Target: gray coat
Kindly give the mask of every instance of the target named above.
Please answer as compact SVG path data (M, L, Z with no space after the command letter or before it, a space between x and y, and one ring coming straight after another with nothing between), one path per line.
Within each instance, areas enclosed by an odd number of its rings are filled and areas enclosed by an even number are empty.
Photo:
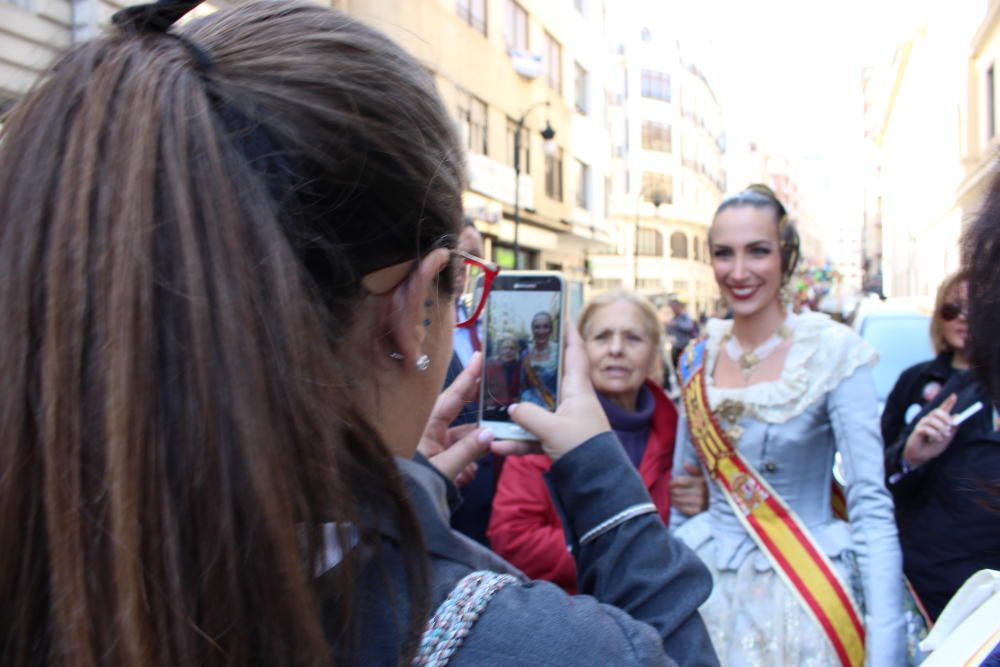
M695 554L668 534L656 512L633 517L581 547L579 537L623 510L650 502L649 496L613 433L606 433L592 439L560 459L547 475L547 482L563 521L577 562L579 587L586 595L571 596L550 582L532 582L495 554L448 528L449 494L455 497L454 487L419 457L414 461L400 459L398 463L423 528L432 576L432 608L436 607L466 573L483 569L514 574L523 582L505 587L492 599L449 664L485 667L504 665L719 665L697 609L711 592L711 577ZM385 525L381 529L385 542L379 559L370 561L362 573L360 603L362 637L359 665L396 665L407 614L403 565L395 546L395 530Z

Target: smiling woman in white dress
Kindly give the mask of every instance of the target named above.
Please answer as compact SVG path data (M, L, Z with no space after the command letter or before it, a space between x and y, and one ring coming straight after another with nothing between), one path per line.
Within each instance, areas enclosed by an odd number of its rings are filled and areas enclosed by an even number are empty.
M877 360L874 351L849 329L818 313L792 315L783 304L780 291L794 270L798 255L798 238L781 203L766 186L753 186L723 201L714 218L709 236L713 268L720 291L733 310L733 320L710 320L706 339L689 346L680 360L686 416L679 429L673 474L682 474L685 464L700 463L711 477L709 510L690 519L674 512L670 526L694 548L713 572L715 589L701 609L723 665L850 665L895 666L905 664L901 561L890 496L885 488L876 395L869 367ZM836 451L842 455L846 476L846 503L850 524L836 517L831 507L833 458Z

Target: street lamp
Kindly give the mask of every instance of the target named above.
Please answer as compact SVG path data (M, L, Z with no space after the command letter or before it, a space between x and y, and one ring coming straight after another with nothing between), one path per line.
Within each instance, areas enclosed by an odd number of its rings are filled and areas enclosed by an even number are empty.
M634 230L633 259L634 266L633 283L633 290L638 290L639 256L638 248L639 244L640 214L640 208L644 193L641 190L637 197ZM659 207L663 202L663 196L660 190L657 189L651 193L651 201L654 205L657 215Z
M534 110L543 105L547 107L551 104L547 101L543 101L530 106L520 117L517 123L514 136L514 165L515 179L514 202L514 263L515 269L521 269L519 238L520 210L520 196L519 192L521 144L521 133L524 127L527 116ZM550 148L554 148L555 131L547 119L545 126L540 132L545 144L547 154Z

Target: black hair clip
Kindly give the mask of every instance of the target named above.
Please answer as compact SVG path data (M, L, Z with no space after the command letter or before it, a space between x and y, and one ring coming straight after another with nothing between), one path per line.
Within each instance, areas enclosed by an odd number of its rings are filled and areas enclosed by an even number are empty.
M141 33L165 33L183 16L201 4L202 0L160 0L156 2L125 7L114 14L111 19L112 23L124 29L131 29Z
M141 34L162 34L176 38L188 49L194 58L197 69L205 73L212 68L212 60L204 49L184 37L168 31L177 21L200 4L204 0L159 0L155 2L126 7L116 12L111 19L113 24L124 30L129 30Z

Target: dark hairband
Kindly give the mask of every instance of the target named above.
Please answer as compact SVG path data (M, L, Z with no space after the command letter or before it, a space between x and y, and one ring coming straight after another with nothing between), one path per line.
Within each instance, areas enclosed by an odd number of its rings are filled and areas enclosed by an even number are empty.
M156 2L131 6L121 9L112 16L112 23L122 29L133 31L139 34L161 34L175 38L191 53L196 69L202 72L209 72L213 67L213 61L206 51L190 40L169 30L177 21L200 4L203 0L160 0Z

